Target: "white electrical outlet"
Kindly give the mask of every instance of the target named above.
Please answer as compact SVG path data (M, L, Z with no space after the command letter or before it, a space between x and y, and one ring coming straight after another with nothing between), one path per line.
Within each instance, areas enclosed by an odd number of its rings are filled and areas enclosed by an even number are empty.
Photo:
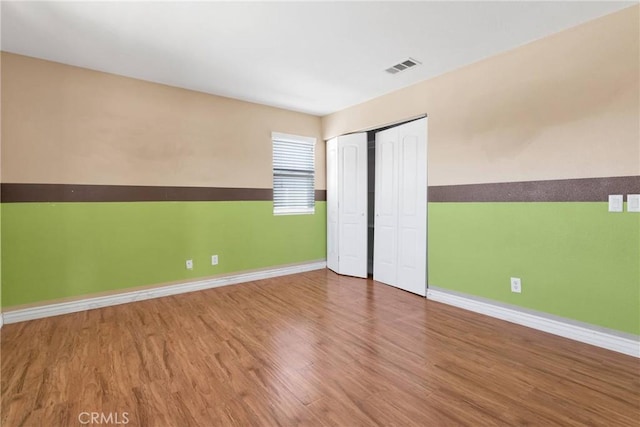
M520 278L511 277L510 281L511 283L511 291L515 293L522 293L521 280Z
M218 265L218 255L212 255L211 260L211 265Z
M627 197L627 211L630 212L640 212L640 194L628 194Z
M191 270L193 269L193 260L189 259L190 260L186 260L186 269Z
M623 210L623 195L609 195L608 198L608 211L611 212L622 212Z

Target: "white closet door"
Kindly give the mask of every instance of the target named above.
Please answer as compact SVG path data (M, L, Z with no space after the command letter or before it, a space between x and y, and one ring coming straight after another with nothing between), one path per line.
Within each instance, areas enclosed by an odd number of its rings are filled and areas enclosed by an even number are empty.
M360 133L337 137L338 165L338 226L339 242L338 246L339 258L339 273L347 275L366 278L367 274L367 148L367 140L366 133Z
M398 137L398 248L397 285L403 289L424 296L426 295L427 218L426 214L427 204L427 159L426 144L427 126L426 119L421 119L397 127Z
M376 194L375 213L374 264L374 279L423 296L426 294L427 200L427 153L426 148L427 122L425 118L376 133L376 177L375 190Z
M376 138L375 205L374 228L374 261L373 276L374 280L395 286L397 282L397 204L398 196L397 189L398 161L397 156L398 148L396 127L376 133Z
M338 157L337 138L327 141L326 151L327 171L327 175L326 179L327 183L327 267L335 272L339 273L338 252L338 246L339 242L338 233Z

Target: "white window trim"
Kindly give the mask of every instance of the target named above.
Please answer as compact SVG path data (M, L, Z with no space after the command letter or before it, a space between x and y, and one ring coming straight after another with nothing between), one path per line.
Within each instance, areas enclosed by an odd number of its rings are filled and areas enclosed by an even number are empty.
M302 136L277 132L272 132L272 136L271 140L272 144L272 155L273 153L273 141L277 140L280 141L311 145L313 149L314 165L314 195L315 193L315 182L316 164L315 166L316 143L317 139L313 137ZM315 199L314 202L314 206L310 208L279 208L273 207L273 213L275 216L286 215L310 215L315 214ZM273 167L272 172L273 174Z
M311 215L315 213L315 208L304 208L306 209L301 208L291 209L281 208L277 210L276 211L274 207L274 212L272 213L276 216L297 215Z
M277 140L289 142L300 143L306 143L311 144L315 147L316 142L316 138L312 137L301 136L283 133L276 132L272 132L272 136L271 140Z

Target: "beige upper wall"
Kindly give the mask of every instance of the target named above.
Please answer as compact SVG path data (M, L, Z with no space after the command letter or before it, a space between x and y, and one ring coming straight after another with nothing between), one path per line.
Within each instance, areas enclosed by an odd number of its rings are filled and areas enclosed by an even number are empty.
M425 113L429 115L429 134L428 149L429 185L444 185L572 178L640 175L640 106L639 102L640 58L640 6L634 6L502 54L330 115L323 118L323 134L326 139L341 134L375 127Z
M45 183L272 188L271 131L317 137L316 153L317 164L316 189L325 189L325 161L324 144L321 139L321 118L314 116L196 92L3 52L2 61L2 181L18 183Z

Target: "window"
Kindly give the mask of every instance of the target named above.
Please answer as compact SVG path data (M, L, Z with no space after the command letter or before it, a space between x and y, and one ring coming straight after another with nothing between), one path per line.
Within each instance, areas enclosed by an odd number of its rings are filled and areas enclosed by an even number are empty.
M313 214L315 210L314 178L315 174L315 138L290 135L273 132L272 136L273 148L273 186L274 214L278 215L289 214Z

